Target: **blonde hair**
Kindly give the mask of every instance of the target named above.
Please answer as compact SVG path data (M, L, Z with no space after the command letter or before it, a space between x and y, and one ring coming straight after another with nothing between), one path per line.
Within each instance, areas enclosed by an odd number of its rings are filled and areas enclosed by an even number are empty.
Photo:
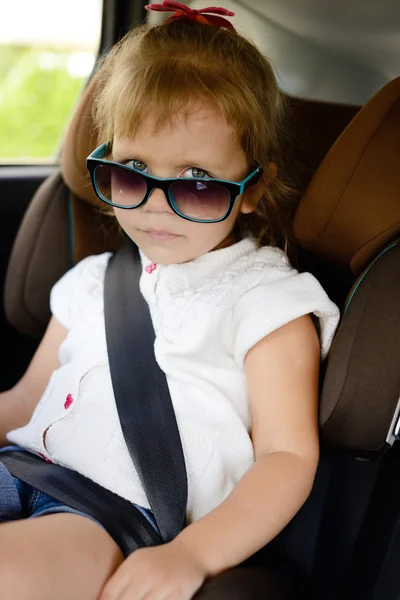
M278 175L267 184L265 192L254 213L239 216L234 230L242 237L251 233L262 245L278 246L286 250L291 238L291 212L288 202L294 193L283 176L281 151L285 109L284 98L278 87L271 65L254 44L238 33L186 20L178 20L150 29L142 25L130 31L106 56L99 68L99 92L94 103L94 117L100 141L112 141L115 134L133 138L144 115L151 109L156 118L156 128L170 121L180 111L184 111L200 100L210 101L217 106L228 124L234 126L239 141L251 164L257 163L266 165L269 161L278 165ZM269 173L266 169L264 175L267 181Z

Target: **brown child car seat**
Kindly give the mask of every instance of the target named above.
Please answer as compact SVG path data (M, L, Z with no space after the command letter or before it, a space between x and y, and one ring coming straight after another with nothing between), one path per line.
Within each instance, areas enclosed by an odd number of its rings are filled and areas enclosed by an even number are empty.
M355 282L344 307L342 319L327 361L321 396L320 419L322 438L332 446L349 450L360 456L379 454L397 439L399 426L400 356L400 246L397 239L400 231L400 171L397 164L400 151L400 77L387 85L363 107L346 128L323 160L302 197L295 216L295 233L299 245L344 277L351 275ZM49 320L49 295L52 285L74 264L88 255L117 249L122 241L111 219L100 212L100 203L92 189L86 166L86 158L101 141L96 139L91 116L92 104L97 81L94 75L75 112L64 141L60 170L43 183L33 198L16 238L9 264L5 287L5 308L9 320L20 332L40 339ZM257 598L286 598L269 570L261 567L255 570L242 567L225 573L208 583L196 597L206 600Z

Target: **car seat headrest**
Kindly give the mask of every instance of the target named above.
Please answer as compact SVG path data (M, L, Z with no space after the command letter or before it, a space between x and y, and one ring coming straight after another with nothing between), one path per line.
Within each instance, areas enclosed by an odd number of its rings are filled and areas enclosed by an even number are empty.
M94 192L86 166L86 158L96 147L100 143L97 139L97 132L95 131L92 112L94 99L99 79L94 75L84 92L78 104L71 120L64 139L61 157L61 170L64 180L71 191L81 199L95 206L99 207L103 205Z
M298 207L294 223L296 239L310 251L358 275L387 243L400 234L400 78L396 78L379 91L360 111L349 124L325 157L306 190Z
M97 137L93 126L92 107L98 79L94 76L82 96L67 131L61 159L61 172L57 169L52 176L43 182L34 195L22 222L14 243L7 271L4 292L4 305L8 320L18 330L24 334L40 339L50 319L49 296L52 286L68 269L88 255L117 250L122 239L114 218L107 216L99 209L105 207L94 193L86 167L86 157L96 147Z

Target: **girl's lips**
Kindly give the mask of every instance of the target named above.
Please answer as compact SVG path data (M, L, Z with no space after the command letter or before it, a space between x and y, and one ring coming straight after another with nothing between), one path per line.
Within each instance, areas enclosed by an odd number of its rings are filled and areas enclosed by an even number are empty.
M171 241L180 237L179 235L173 234L167 231L147 230L144 231L144 232L148 238L154 241L164 242L165 241Z

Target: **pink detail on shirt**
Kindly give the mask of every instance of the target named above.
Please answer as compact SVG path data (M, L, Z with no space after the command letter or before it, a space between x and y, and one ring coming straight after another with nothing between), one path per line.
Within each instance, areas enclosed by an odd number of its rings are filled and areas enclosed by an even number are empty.
M45 461L45 462L49 463L53 462L51 460L41 453L38 453L40 457L42 457Z
M155 262L151 262L150 264L145 267L145 271L150 274L157 268L157 264Z
M65 401L64 406L65 409L68 409L70 407L74 400L71 394L68 394Z

